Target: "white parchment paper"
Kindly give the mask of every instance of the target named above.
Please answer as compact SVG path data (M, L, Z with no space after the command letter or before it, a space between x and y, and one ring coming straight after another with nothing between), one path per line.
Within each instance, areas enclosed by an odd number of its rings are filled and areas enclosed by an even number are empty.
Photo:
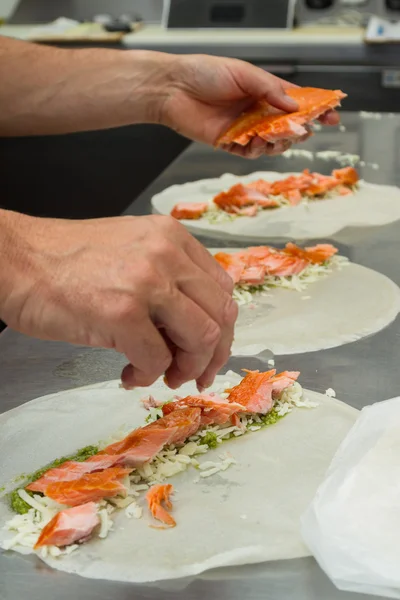
M362 266L351 263L339 270L327 275L314 283L310 283L304 291L300 292L281 288L271 289L267 296L255 295L253 302L240 307L235 329L235 339L232 351L238 354L256 354L265 349L271 350L274 354L281 355L308 352L339 346L378 332L392 322L400 311L400 288L384 275ZM210 249L211 253L223 252L234 253L239 249L222 249Z
M338 446L356 420L357 411L343 403L312 392L306 392L309 398L321 403L316 409L298 409L273 426L224 443L221 447L206 454L201 460L217 460L222 451L231 453L238 463L221 474L199 481L199 471L191 469L169 480L176 489L173 513L178 525L174 529L160 530L150 527L153 522L145 509L142 520L127 519L123 512L115 516L114 531L104 540L93 540L81 548L77 554L45 561L55 568L93 578L138 582L162 580L198 574L210 568L307 556L308 552L300 537L299 522L300 516L311 500ZM23 471L30 471L59 456L105 437L123 425L140 426L147 414L138 400L148 392L164 399L171 397L171 392L160 383L145 390L124 391L118 388L118 381L104 384L59 393L37 399L0 417L0 454L5 460L1 466L1 480L7 480ZM218 390L227 382L233 384L239 380L239 376L220 376L213 389ZM12 515L4 499L0 504L0 523L5 521ZM193 384L188 384L179 392L190 393L195 391ZM0 529L0 543L9 534Z
M365 408L359 418L339 449L322 484L302 520L302 533L307 544L321 566L339 589L379 595L400 599L400 546L399 542L400 522L399 488L400 484L400 397Z
M261 243L269 239L307 239L329 237L346 227L378 226L394 222L400 219L400 189L394 186L375 185L361 181L359 189L354 195L338 196L327 200L315 201L293 207L286 207L262 211L255 217L241 217L225 223L211 224L205 219L181 221L191 232L216 239L231 240L247 240ZM205 202L210 200L219 192L228 190L233 184L250 182L261 178L271 182L298 173L256 172L246 176L237 176L230 174L224 174L220 178L206 179L169 187L151 199L153 212L168 215L177 202Z

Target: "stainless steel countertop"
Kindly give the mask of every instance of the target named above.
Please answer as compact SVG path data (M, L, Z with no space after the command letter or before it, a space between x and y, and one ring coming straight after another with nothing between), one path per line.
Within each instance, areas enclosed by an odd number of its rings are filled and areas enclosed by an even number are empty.
M28 597L32 600L56 599L105 600L152 599L195 600L208 596L221 599L282 600L348 600L367 597L338 592L311 558L214 571L193 579L146 586L138 586L109 582L88 580L59 572L52 571L38 560L14 554L1 554L0 559L0 600L13 600ZM0 412L8 410L38 396L69 388L118 377L125 360L111 351L73 347L67 344L44 342L30 339L6 329L0 336ZM329 387L335 389L339 398L357 408L395 396L400 391L400 321L399 317L391 326L376 335L340 347L318 352L276 358L277 368L300 370L303 386L323 392ZM362 119L357 114L343 113L342 119L347 131L339 133L337 129L323 129L303 147L312 150L341 150L359 154L368 165L360 169L362 177L371 182L400 185L400 115L386 116L380 119ZM225 172L244 174L257 170L293 171L309 167L326 173L336 167L337 163L318 161L311 163L304 159L290 160L280 157L255 161L246 161L194 144L157 179L154 184L125 212L138 215L150 212L149 200L154 193L171 184L220 175ZM400 222L385 227L362 229L347 229L332 238L342 253L354 261L382 272L400 284L400 269L397 260L400 248ZM204 240L209 246L216 243Z

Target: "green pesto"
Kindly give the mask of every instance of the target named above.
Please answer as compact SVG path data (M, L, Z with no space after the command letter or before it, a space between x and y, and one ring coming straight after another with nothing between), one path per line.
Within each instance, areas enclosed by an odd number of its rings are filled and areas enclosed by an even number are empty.
M276 423L286 415L279 415L276 410L277 409L272 409L272 411L265 415L261 417L261 423L263 426L267 426L272 425Z
M216 433L209 431L201 438L201 443L202 445L206 445L211 449L215 449L218 445L217 437Z
M29 484L39 479L44 473L53 468L59 467L64 463L68 461L83 462L95 454L100 450L97 446L91 445L80 449L74 454L64 457L56 459L44 467L27 476L23 477L25 480L25 486L17 488L10 493L10 504L13 511L19 514L26 514L31 507L21 498L18 493L19 489L24 489ZM29 495L33 496L32 492L25 490ZM21 476L15 480L22 479L22 476Z

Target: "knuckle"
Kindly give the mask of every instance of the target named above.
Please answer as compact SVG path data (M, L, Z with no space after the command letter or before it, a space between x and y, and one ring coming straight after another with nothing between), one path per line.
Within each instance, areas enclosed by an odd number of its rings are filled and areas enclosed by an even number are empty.
M198 338L198 343L200 347L206 349L210 348L214 348L217 344L221 336L221 330L219 326L216 322L211 319L207 319L204 324Z
M230 326L235 323L238 313L238 305L229 294L224 294L221 313L221 320L222 324L226 326Z

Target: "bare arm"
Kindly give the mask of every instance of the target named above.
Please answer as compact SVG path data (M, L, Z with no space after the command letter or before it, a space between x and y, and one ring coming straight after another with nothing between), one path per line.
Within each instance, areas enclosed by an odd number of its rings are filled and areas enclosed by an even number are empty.
M99 49L59 49L18 41L0 36L0 81L8 85L0 84L0 136L39 135L66 133L85 130L103 129L141 122L159 122L163 100L168 94L168 84L176 57L168 54L148 51L130 51Z

